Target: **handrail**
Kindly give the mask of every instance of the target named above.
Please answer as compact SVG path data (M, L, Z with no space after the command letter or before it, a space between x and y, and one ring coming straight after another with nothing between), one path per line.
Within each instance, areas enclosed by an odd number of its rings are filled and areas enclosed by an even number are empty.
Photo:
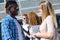
M39 8L39 6L34 6L36 7L32 6L34 7L22 8L19 10L24 10L36 8ZM51 4L54 6L55 5L60 5L60 3Z
M0 3L0 4L4 4L5 3Z
M36 7L32 6L34 7L22 8L20 8L20 10L24 10L36 8L39 8L39 6L34 6ZM60 5L60 3L51 4L54 6L55 5ZM5 3L0 3L0 4L4 4Z
M0 13L5 13L5 11L0 11Z

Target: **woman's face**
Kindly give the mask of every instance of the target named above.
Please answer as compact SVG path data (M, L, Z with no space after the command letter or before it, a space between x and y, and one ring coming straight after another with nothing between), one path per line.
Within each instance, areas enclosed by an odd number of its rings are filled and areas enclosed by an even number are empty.
M40 6L39 10L41 15L42 15L42 10Z
M27 16L22 16L24 22L27 23L28 20Z

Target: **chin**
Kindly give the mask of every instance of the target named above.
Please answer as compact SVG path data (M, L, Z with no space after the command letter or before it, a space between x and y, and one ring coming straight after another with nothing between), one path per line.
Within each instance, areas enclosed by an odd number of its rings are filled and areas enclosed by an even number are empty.
M19 14L15 15L16 16Z
M14 15L17 16L19 14L17 13Z

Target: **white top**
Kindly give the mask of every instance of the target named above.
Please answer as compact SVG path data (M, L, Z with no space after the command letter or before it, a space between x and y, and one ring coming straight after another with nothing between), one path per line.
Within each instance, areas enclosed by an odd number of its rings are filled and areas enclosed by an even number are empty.
M28 30L29 24L23 24L22 26L28 33ZM24 33L26 37L26 33L24 31Z
M40 26L40 32L43 33L47 32L48 33L53 33L54 34L54 38L52 39L40 38L42 39L39 40L53 40L53 39L56 40L56 35L55 28L53 22L52 16L47 16L45 20L44 20Z
M39 27L40 29L40 25L31 25L30 28L29 32L30 30L30 34L36 33L40 32Z
M30 30L29 31L31 36L33 33L39 33L40 32L39 27L40 29L40 25L30 25ZM32 40L40 40L37 38L33 39L29 39Z
M26 24L22 26L27 32L28 30L29 24Z

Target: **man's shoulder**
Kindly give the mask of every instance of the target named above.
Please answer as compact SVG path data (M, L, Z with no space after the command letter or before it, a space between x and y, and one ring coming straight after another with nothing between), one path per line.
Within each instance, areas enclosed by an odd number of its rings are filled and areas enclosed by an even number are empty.
M9 21L7 20L9 19L6 18L2 19L2 22Z
M5 17L2 21L1 25L5 24L8 25L6 24L13 26L11 25L15 25L15 23L12 19L6 18Z
M2 23L3 22L13 21L14 20L9 17L4 17L6 18L2 19Z

